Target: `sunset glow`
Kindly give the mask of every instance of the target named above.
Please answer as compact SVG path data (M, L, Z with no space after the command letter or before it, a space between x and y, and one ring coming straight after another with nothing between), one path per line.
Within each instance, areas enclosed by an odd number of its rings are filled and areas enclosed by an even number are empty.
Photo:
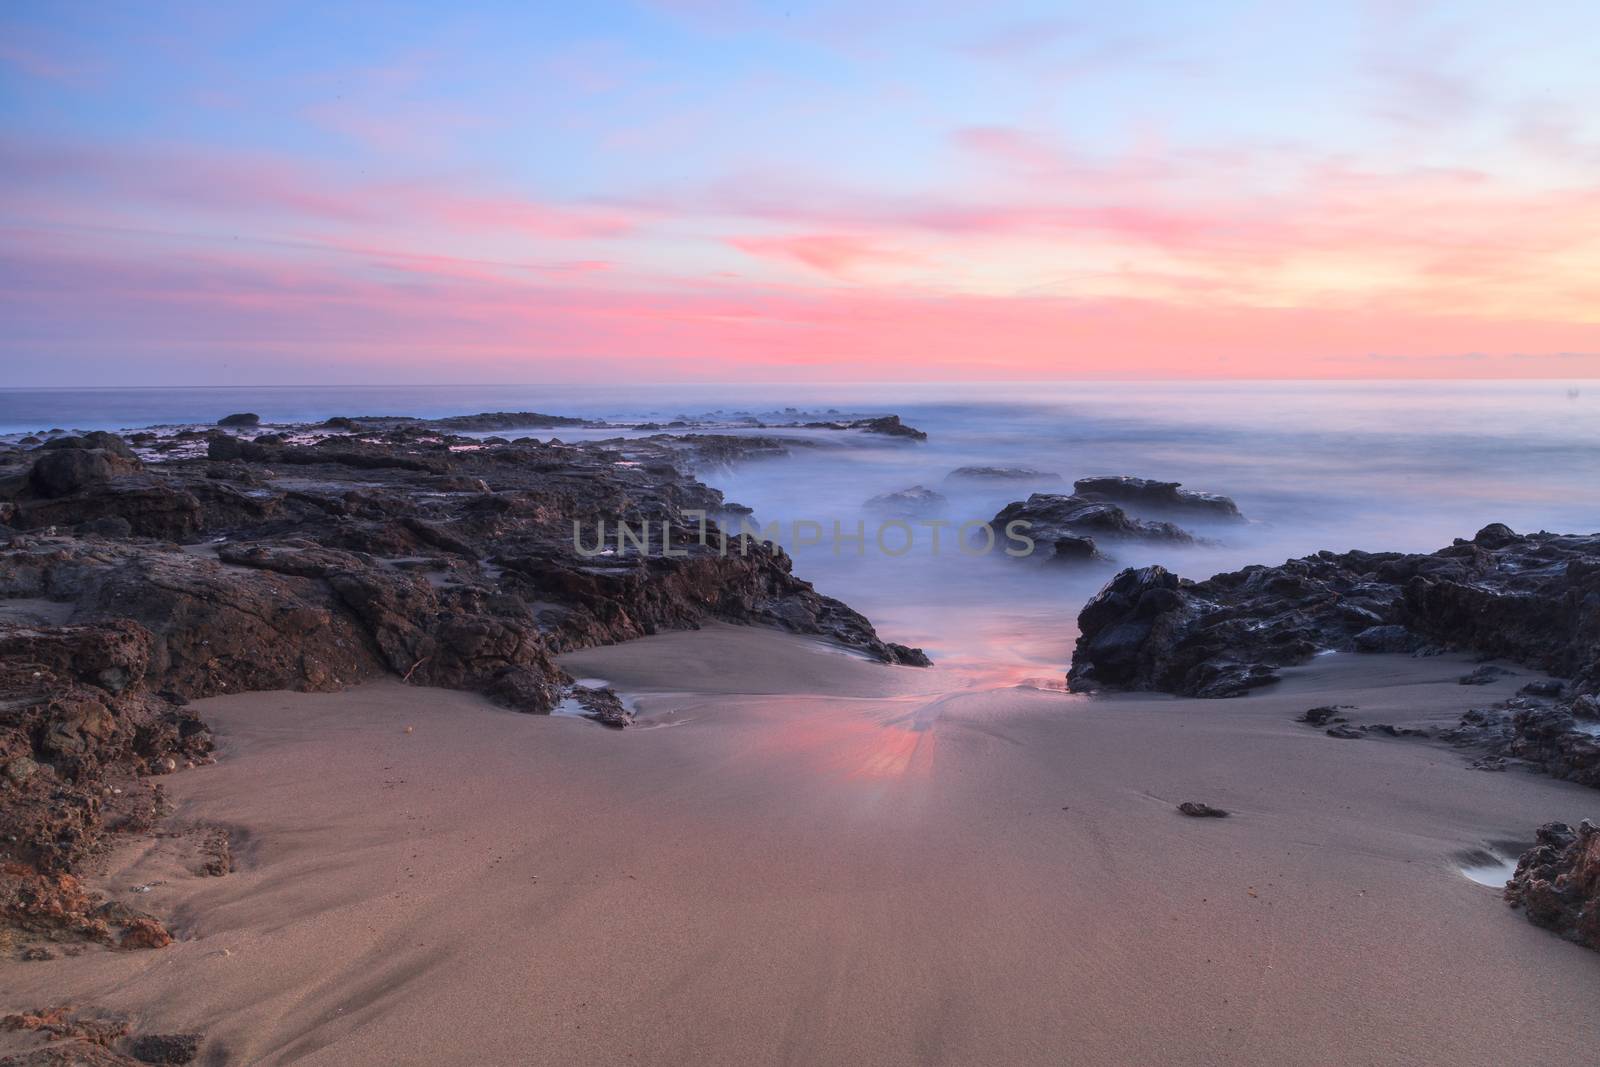
M1288 7L1247 4L1015 5L974 15L968 5L712 3L515 6L448 15L434 9L168 6L158 15L77 4L12 6L0 18L0 344L14 385L442 381L1023 379L1145 377L1586 377L1600 375L1600 81L1593 58L1600 8L1541 4L1509 16L1498 6L1388 2Z

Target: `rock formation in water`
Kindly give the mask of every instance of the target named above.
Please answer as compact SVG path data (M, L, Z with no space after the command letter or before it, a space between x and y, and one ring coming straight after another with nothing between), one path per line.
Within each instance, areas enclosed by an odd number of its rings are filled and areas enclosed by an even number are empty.
M1100 476L1080 479L1074 483L1074 493L1080 497L1108 500L1158 514L1189 514L1213 520L1242 521L1243 517L1234 501L1226 496L1181 489L1181 483L1160 481L1130 476Z
M1027 500L1010 503L993 517L990 524L997 531L1006 529L1014 522L1026 524L1026 533L1040 546L1034 554L1047 553L1045 558L1068 562L1105 560L1099 549L1103 541L1136 540L1188 544L1196 541L1192 535L1172 523L1132 518L1119 505L1103 500L1071 495L1033 493Z
M1471 651L1485 657L1508 659L1571 680L1574 694L1600 691L1600 535L1517 534L1495 523L1473 537L1431 554L1323 552L1274 567L1254 566L1198 582L1184 580L1158 566L1120 571L1083 609L1068 684L1076 691L1103 688L1148 689L1197 696L1234 696L1277 679L1276 668L1304 662L1321 650L1411 652L1428 647Z
M36 936L65 933L130 944L160 941L139 915L98 919L71 878L109 830L150 824L164 806L156 776L208 757L210 733L184 706L191 698L250 690L329 691L389 674L418 685L476 690L519 711L549 712L573 687L553 658L564 651L722 619L820 635L890 664L926 665L922 652L881 640L866 618L792 574L790 557L773 545L721 534L714 518L738 510L687 471L770 451L768 439L703 435L583 444L489 443L454 436L437 426L398 425L376 431L353 419L354 434L299 428L247 438L216 432L147 438L146 463L114 435L96 434L28 450L0 450L0 861L0 911ZM619 727L630 719L613 694L575 694L594 718Z
M867 500L864 505L866 509L888 515L900 517L920 517L939 514L949 503L944 495L920 485L916 485L906 489L877 495Z
M1065 481L1060 474L1027 467L964 466L951 471L945 478L946 482L1002 483L1055 484Z

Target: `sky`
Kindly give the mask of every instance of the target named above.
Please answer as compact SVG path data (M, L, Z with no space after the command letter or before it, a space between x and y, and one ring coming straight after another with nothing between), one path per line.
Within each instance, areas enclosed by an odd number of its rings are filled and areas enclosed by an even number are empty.
M0 6L0 359L10 386L223 384L1298 378L1600 378L1600 3L1421 2L905 3L383 3L176 4L9 0Z

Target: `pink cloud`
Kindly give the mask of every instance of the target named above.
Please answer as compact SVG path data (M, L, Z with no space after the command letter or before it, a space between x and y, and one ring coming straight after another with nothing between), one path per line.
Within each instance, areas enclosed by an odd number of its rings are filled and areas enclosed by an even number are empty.
M478 275L418 260L404 277L375 278L342 262L314 262L244 253L115 258L100 251L34 247L0 260L0 310L12 325L4 350L49 353L70 363L113 348L124 353L205 353L207 359L298 361L357 374L403 367L434 380L488 373L522 379L583 377L599 360L634 374L732 379L826 374L843 379L909 375L928 378L1235 377L1581 376L1600 374L1600 324L1432 314L1417 311L1179 305L1143 300L988 297L857 288L808 290L709 280L685 291L666 279L637 278L627 289Z
M880 247L871 240L848 235L832 234L806 234L789 236L755 236L730 238L727 244L749 255L761 258L797 263L818 272L835 277L847 277L858 268L878 264L902 264L918 262L918 257Z

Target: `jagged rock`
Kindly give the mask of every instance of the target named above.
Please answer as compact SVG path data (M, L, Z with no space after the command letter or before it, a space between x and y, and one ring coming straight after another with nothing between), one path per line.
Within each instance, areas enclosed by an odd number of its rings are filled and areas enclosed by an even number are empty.
M1189 513L1220 520L1242 521L1243 517L1233 500L1225 496L1181 489L1179 482L1166 482L1130 476L1099 476L1076 480L1073 493L1078 496L1108 500L1152 511L1168 513Z
M1562 696L1565 690L1565 685L1559 681L1546 679L1532 681L1522 686L1518 691L1520 695L1555 698Z
M1116 504L1077 496L1034 493L1026 501L1012 502L996 514L989 524L995 531L1008 530L1013 522L1037 543L1051 545L1052 557L1068 561L1100 559L1097 540L1146 540L1185 544L1194 542L1193 536L1171 523L1136 519L1129 516Z
M1513 907L1521 907L1530 922L1592 949L1600 950L1600 828L1585 819L1575 831L1566 823L1550 822L1538 828L1536 845L1521 856L1504 896Z
M927 439L927 433L903 423L898 415L885 416L859 419L841 422L814 422L802 424L804 428L817 429L854 430L921 441Z
M1230 812L1199 802L1188 801L1178 804L1178 810L1186 816L1200 818L1220 818L1229 816Z
M627 709L616 693L610 687L594 688L580 688L573 690L573 698L584 708L586 716L606 726L619 729L632 725L634 720L634 714Z
M1254 566L1198 582L1182 581L1160 569L1121 572L1084 607L1068 683L1078 691L1107 686L1200 695L1218 674L1266 678L1273 669L1304 662L1319 651L1414 651L1425 645L1508 659L1572 680L1579 694L1600 689L1600 535L1513 534L1496 525L1433 554L1323 552L1274 567Z
M148 446L206 443L207 454L140 464L91 436L32 453L0 453L5 522L14 528L0 549L0 597L58 603L65 626L0 622L0 768L7 801L0 805L0 837L17 863L0 874L0 923L43 937L88 937L110 944L159 945L168 935L154 916L96 916L71 874L117 832L147 829L166 811L160 776L208 758L210 732L184 705L191 698L256 689L332 690L387 674L414 684L477 690L521 711L548 712L572 684L553 658L562 651L720 620L770 626L822 636L891 664L926 665L922 651L883 641L864 617L795 576L787 553L751 537L728 537L692 516L732 511L719 493L683 472L696 464L769 457L776 439L701 434L568 445L531 441L487 445L414 420L361 420L359 437L301 431L248 441L215 431L164 435ZM654 549L617 542L617 521L653 530ZM627 709L597 694L592 711L605 722L625 722ZM229 861L225 835L203 863L207 873L224 873ZM613 534L592 552L580 550L604 523ZM673 553L662 551L662 529L670 530Z

